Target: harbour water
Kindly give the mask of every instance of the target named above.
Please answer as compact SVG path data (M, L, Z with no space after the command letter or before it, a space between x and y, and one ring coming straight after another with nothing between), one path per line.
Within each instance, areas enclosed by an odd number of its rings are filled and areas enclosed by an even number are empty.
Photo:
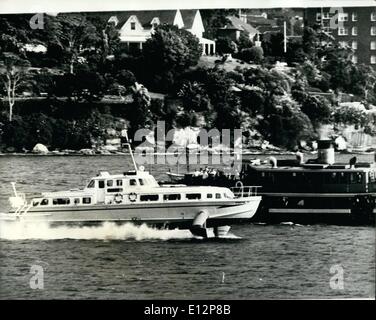
M0 299L197 299L265 299L338 298L375 298L375 228L370 226L295 225L287 222L277 225L247 224L232 227L232 238L217 240L201 240L192 237L188 230L156 230L143 226L105 224L98 227L61 227L52 230L48 225L22 226L0 225ZM100 171L121 172L129 169L130 159L124 156L0 156L0 211L7 211L7 198L11 194L10 181L16 181L20 192L30 193L83 187L86 180ZM43 288L32 289L32 278L35 267L43 269ZM167 179L164 172L168 170L168 166L158 165L149 167L157 179ZM372 161L373 155L358 156L359 161ZM347 161L353 155L346 155L338 161ZM343 277L343 286L337 284Z

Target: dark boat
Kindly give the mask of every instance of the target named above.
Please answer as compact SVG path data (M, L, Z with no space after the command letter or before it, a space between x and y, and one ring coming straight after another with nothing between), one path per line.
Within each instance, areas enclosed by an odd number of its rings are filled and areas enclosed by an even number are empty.
M241 177L243 183L251 181L262 186L263 203L260 215L265 219L273 221L284 221L289 220L306 223L319 222L326 222L343 224L364 223L374 222L375 218L376 182L376 163L358 163L356 157L352 158L349 163L336 163L332 140L320 140L318 144L318 158L304 162L301 154L296 160L277 160L272 158L269 165L259 165L244 164Z
M296 223L366 224L374 223L375 219L376 181L376 163L358 163L356 157L352 158L349 163L336 163L333 144L331 140L319 140L318 145L318 157L304 162L302 154L298 154L297 159L287 160L280 160L270 157L270 163L264 164L256 164L252 162L243 163L242 170L239 177L229 176L220 176L209 179L203 179L187 174L181 182L187 184L215 185L231 187L236 184L253 185L261 186L259 193L263 198L258 211L254 218L255 221L276 223L290 221Z

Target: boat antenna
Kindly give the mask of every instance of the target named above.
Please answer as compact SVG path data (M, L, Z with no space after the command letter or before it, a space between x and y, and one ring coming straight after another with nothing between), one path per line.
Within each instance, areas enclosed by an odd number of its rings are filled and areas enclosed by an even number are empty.
M127 145L132 161L135 171L138 171L137 165L135 160L134 157L130 142L129 141L127 130L128 129L124 129L122 132L122 136L126 139L126 141L125 145Z

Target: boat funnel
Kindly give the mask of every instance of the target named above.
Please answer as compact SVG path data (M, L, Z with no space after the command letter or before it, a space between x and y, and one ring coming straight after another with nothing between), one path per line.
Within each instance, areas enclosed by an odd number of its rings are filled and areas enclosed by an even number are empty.
M296 154L296 158L299 163L299 164L303 164L304 162L304 157L303 153L298 151Z
M269 156L269 161L272 166L272 168L277 168L277 159L275 157L271 156L270 158Z
M335 153L332 140L319 140L318 143L318 157L317 162L321 164L328 164L330 165L335 163Z

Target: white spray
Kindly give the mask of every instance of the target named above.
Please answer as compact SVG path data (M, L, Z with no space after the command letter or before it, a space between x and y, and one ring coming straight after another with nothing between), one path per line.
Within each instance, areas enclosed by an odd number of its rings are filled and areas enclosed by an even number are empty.
M43 222L39 223L31 223L14 222L10 223L0 223L0 239L13 240L38 239L44 240L67 239L90 240L90 239L111 240L120 240L133 239L138 241L155 239L164 240L193 238L189 230L161 230L149 227L146 225L137 226L132 224L117 225L111 222L106 222L101 225L92 227L86 226L82 227L76 226L64 226L52 227L47 223Z

